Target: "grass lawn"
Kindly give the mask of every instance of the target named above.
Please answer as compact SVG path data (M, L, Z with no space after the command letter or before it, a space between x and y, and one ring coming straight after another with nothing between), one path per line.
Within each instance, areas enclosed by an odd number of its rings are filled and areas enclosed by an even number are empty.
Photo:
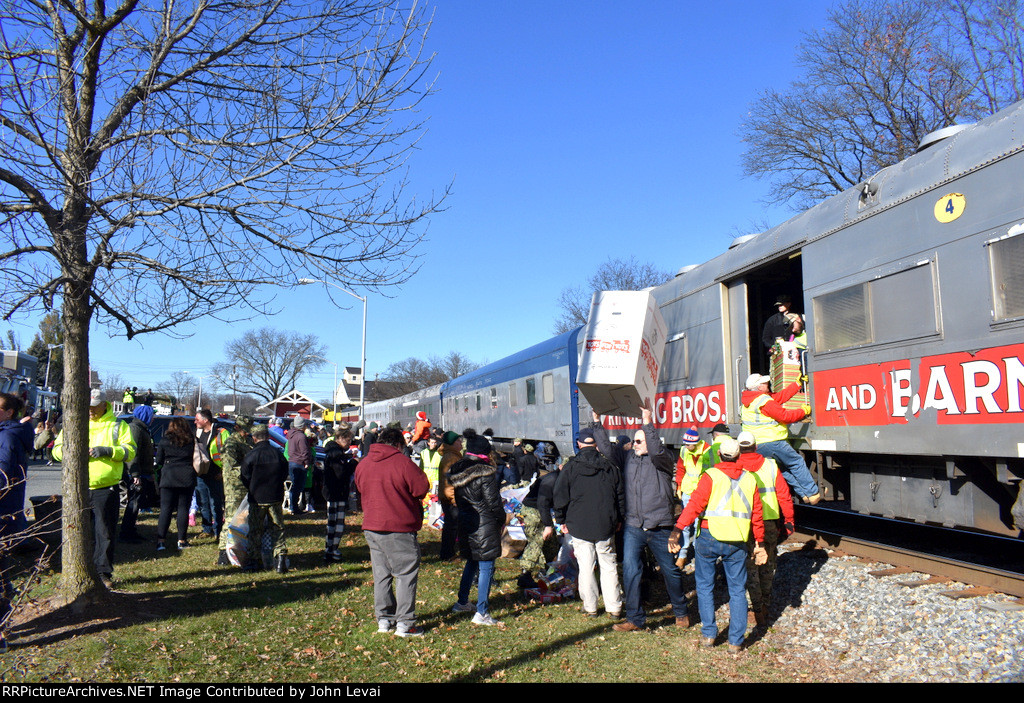
M662 589L655 587L646 632L614 633L610 618L590 619L579 613L580 601L543 605L527 601L517 590L518 564L499 558L491 600L492 615L506 624L503 629L471 625L471 614L451 613L463 563L438 561L438 533L426 528L420 534L423 557L419 578L417 615L427 635L409 639L377 634L373 611L373 588L368 553L359 525L362 515L349 516L342 544L345 563L328 565L322 562L324 516L319 514L286 518L292 571L284 576L270 571L246 575L238 569L215 566L216 543L192 537L193 547L179 554L173 547L157 556L153 541L137 545L119 544L115 569L116 589L104 603L79 616L46 606L58 575L47 572L17 616L10 652L0 656L0 680L11 682L571 682L762 682L799 680L801 672L779 665L779 654L758 641L739 658L730 657L722 635L713 651L696 649L700 628L676 629ZM140 516L140 533L155 536L155 515ZM719 609L719 627L723 628L727 610ZM686 577L687 590L693 590L692 575Z

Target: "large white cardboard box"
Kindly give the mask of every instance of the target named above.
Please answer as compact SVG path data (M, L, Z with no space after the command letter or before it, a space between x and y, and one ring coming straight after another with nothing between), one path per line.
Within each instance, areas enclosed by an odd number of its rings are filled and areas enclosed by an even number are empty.
M639 417L641 405L646 401L653 410L659 373L666 342L666 326L654 296L649 291L603 291L594 294L584 336L577 380L578 387L595 411L602 415L622 415L628 417Z

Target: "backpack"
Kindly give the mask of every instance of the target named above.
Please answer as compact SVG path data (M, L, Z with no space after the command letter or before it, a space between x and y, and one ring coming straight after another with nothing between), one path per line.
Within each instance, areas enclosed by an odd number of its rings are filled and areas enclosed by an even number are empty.
M193 467L197 476L205 476L208 472L212 461L207 444L197 439L194 445L193 458Z

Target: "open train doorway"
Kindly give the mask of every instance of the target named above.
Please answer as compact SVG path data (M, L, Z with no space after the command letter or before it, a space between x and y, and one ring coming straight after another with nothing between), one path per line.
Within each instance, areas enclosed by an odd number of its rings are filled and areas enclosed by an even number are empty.
M726 387L729 422L739 422L739 400L746 377L752 373L770 374L770 346L764 343L765 324L778 312L777 302L788 296L791 311L804 315L802 258L799 250L745 271L742 275L723 283L723 313L727 372Z
M770 374L770 348L775 338L766 339L766 323L779 312L778 302L789 299L789 311L804 315L802 260L801 252L797 251L784 258L769 263L746 274L749 347L751 351L751 373Z

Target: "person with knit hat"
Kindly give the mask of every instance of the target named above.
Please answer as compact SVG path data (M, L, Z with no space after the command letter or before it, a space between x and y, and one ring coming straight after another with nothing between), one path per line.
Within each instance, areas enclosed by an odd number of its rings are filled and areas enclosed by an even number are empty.
M475 625L498 626L504 625L492 617L489 611L489 595L494 573L495 561L501 554L501 534L506 515L499 492L497 472L491 458L491 446L488 440L471 429L467 429L462 433L466 440L465 457L449 469L447 478L454 490L458 513L459 536L461 551L466 561L460 584L457 603L452 607L455 612L475 612L472 621ZM474 579L478 580L477 594L478 599L475 607L469 603L469 595Z
M143 538L138 534L136 526L141 502L144 496L155 497L154 470L154 446L149 428L154 412L152 407L145 405L137 405L132 412L133 417L128 426L136 446L136 454L132 461L125 462L122 482L127 485L127 499L120 527L119 540L130 543L140 543Z
M686 507L701 475L708 467L707 456L710 451L710 444L702 440L695 426L691 426L684 434L683 443L676 465L675 483L682 508ZM693 538L695 528L693 524L683 529L683 538L681 546L680 557L677 561L677 565L681 567L685 564L689 548Z

